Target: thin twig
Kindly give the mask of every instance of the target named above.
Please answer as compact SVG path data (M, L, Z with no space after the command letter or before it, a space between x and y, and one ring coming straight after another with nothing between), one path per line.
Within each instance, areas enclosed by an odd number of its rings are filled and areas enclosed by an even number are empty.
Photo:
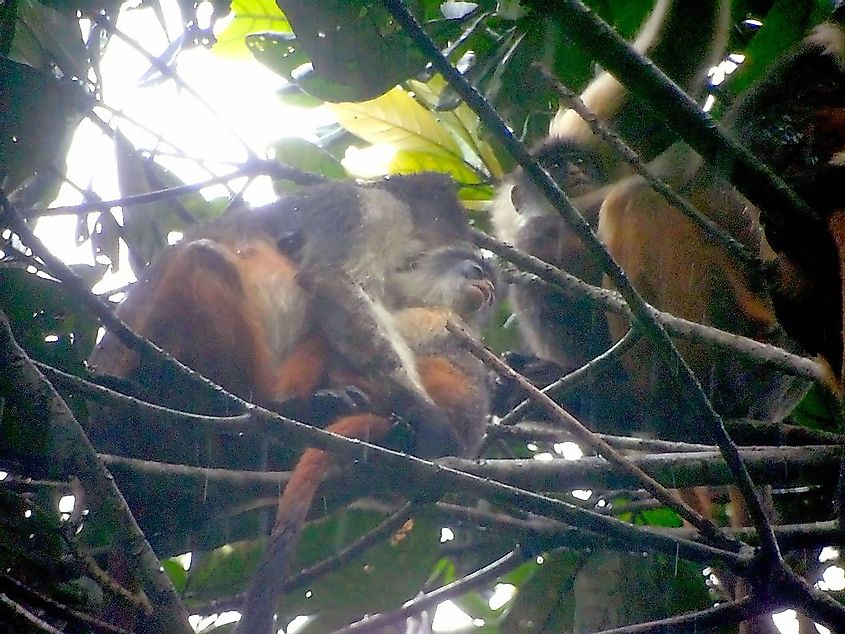
M405 524L412 515L414 503L406 503L372 529L332 556L325 559L310 567L290 576L284 583L282 587L282 592L287 592L304 586L336 570L349 563L371 547L383 540ZM203 614L210 614L230 610L235 610L241 607L245 599L245 592L234 596L208 602L193 608L197 612Z
M4 593L0 593L0 602L7 606L17 616L25 620L40 631L46 632L49 634L63 634L60 630L54 627L11 599Z
M253 424L251 415L247 413L231 416L217 416L198 414L177 410L149 402L111 389L68 373L41 362L35 361L35 365L55 383L71 388L91 399L122 408L131 413L140 413L155 418L157 422L173 425L188 425L229 436L257 435L264 432Z
M271 485L282 489L290 477L290 472L258 471L236 470L219 468L197 467L180 464L168 463L130 458L108 454L98 454L99 458L107 465L127 468L135 472L158 477L181 477L194 479L204 482L218 482L230 484L251 486L260 485Z
M510 552L487 566L467 575L452 583L407 602L402 608L393 612L371 616L336 631L332 634L371 633L382 631L382 628L400 623L410 617L436 606L443 601L460 596L474 589L485 585L511 571L523 563L530 557L530 554L518 549Z
M118 634L133 634L127 630L121 628L93 617L56 601L50 597L39 592L29 587L5 573L0 573L1 583L10 584L18 591L43 604L50 607L79 622L90 626L95 629Z
M524 377L484 347L460 326L450 321L446 328L453 334L460 339L470 352L488 366L506 378L515 381L528 395L532 400L548 412L554 420L599 453L619 470L635 478L662 503L671 508L699 530L704 537L721 546L737 551L742 545L722 531L710 520L686 504L665 487L596 435Z
M196 193L205 188L245 176L267 175L280 179L286 179L298 184L311 185L324 182L323 178L295 168L291 168L274 161L255 159L246 163L241 167L227 174L213 177L199 183L181 185L106 201L93 201L75 205L56 207L31 211L26 217L31 218L64 215L76 215L104 211L117 207L126 207L170 199L178 196Z
M108 14L100 14L92 20L93 24L104 29L110 34L118 37L142 56L163 75L171 79L182 89L193 97L220 122L221 126L228 131L233 138L240 144L250 159L257 159L256 155L236 130L232 127L227 118L221 116L211 104L186 82L171 68L149 52L136 40L116 27Z
M761 600L751 595L738 600L726 602L710 608L691 613L639 624L604 630L596 634L675 634L688 633L692 634L716 627L740 622L779 608L784 602L775 600Z
M595 435L617 449L644 452L674 453L710 451L715 452L719 449L714 445L709 445L614 435L598 433ZM487 433L496 438L513 438L556 443L570 441L575 437L571 432L540 423L523 422L515 425L508 426L492 423L487 426Z
M790 375L806 378L830 390L835 381L829 368L811 359L805 358L778 347L677 317L649 306L653 317L676 337L705 342L738 353L750 361L779 370ZM546 287L550 285L567 295L579 299L588 299L603 309L621 316L631 322L632 316L627 304L618 292L589 284L570 274L544 261L475 229L471 229L473 241L479 246L489 250L527 272L507 272L506 281L527 286Z
M597 373L631 348L640 337L635 329L631 329L617 342L606 351L583 366L571 372L543 388L542 392L552 398L560 398L571 390L580 385L591 376ZM506 426L515 424L525 413L530 405L530 399L526 399L520 403L499 421L499 425Z
M82 563L86 571L92 580L104 590L148 616L154 612L153 607L142 589L135 593L125 588L99 565L92 555L82 549L76 541L67 536L66 540L76 556Z

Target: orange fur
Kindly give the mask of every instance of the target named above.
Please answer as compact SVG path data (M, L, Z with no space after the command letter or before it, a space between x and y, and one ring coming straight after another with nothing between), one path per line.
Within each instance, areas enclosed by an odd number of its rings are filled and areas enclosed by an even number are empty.
M417 359L417 366L424 386L427 392L438 405L448 412L456 411L465 406L468 401L473 398L478 389L474 382L468 377L449 360L441 356L429 355Z
M275 533L284 528L294 528L296 523L303 521L311 505L315 493L324 476L334 459L330 453L318 449L310 448L301 457L279 502L277 510ZM391 424L389 419L375 414L361 414L340 418L326 429L347 437L368 441L378 439L389 431Z
M311 336L296 347L276 370L271 391L275 394L283 394L291 397L306 398L313 394L325 374L326 364L329 352L325 339L317 336Z

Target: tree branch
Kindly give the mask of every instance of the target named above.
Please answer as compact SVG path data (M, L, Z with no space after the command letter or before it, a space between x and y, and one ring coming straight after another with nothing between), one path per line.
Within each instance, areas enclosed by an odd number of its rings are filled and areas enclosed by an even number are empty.
M119 547L123 549L128 560L137 562L139 575L145 584L149 598L165 631L191 633L192 629L187 619L187 614L160 563L150 547L110 474L99 461L85 433L68 408L14 340L6 316L0 312L0 395L18 408L20 423L38 427L49 432L51 452L44 465L52 476L61 479L79 478L95 505L114 518Z
M529 558L530 554L518 549L508 553L496 561L483 568L471 573L452 583L425 594L408 602L399 610L366 618L358 622L337 630L332 634L377 633L387 626L399 624L409 617L435 607L442 602L462 595L474 589L485 585L516 568Z
M634 478L657 499L677 513L700 531L707 539L723 548L738 550L741 545L721 531L711 520L692 508L596 435L524 377L485 348L460 326L449 321L446 328L455 336L481 361L504 377L514 381L528 394L529 398L543 408L552 418L554 422L563 427L600 454L618 470Z

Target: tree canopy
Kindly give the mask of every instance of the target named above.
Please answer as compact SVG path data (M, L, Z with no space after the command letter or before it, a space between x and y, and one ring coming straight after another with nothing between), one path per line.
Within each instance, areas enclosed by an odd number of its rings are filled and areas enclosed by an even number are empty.
M10 0L0 5L0 251L0 469L0 623L10 631L121 632L98 617L110 601L200 618L201 631L227 631L232 622L205 618L236 610L266 541L279 493L303 447L314 444L354 459L361 451L349 442L278 421L256 420L237 404L215 420L134 400L126 386L93 378L86 364L100 328L122 329L112 311L124 288L97 295L90 290L123 265L138 277L175 234L220 213L244 191L237 179L270 176L278 196L306 186L310 178L342 180L385 173L446 172L455 180L480 244L501 259L508 283L548 284L629 320L641 318L629 297L587 286L486 236L496 187L544 136L564 97L549 75L579 93L601 67L613 70L647 106L613 123L648 161L680 137L707 158L731 156L730 142L701 110L683 110L671 86L603 39L600 20L631 41L653 8L653 1L589 0L589 13L576 0L503 2L233 0L205 3L146 0L136 7L124 2ZM825 578L843 540L840 406L828 375L819 362L652 311L636 323L641 335L657 323L674 336L716 342L738 356L810 380L813 387L784 424L726 420L731 436L716 446L622 436L616 428L580 432L561 411L488 358L496 397L514 408L527 394L540 404L510 425L490 424L482 461L446 457L432 464L380 450L330 473L301 540L278 623L308 615L298 632L331 632L374 614L361 628L395 627L449 599L471 618L461 632L732 631L745 619L763 615L753 631L774 631L768 613L796 608L802 634L819 622L835 632L845 621L841 590ZM196 46L266 67L287 81L277 98L296 108L328 110L332 122L304 138L267 139L267 154L222 168L203 157L183 157L210 176L186 184L168 164L179 148L152 130L149 145L126 136L99 68L112 42L121 40L138 49L158 82L174 82L188 96L192 78L176 66L181 53ZM717 121L792 44L821 22L839 17L838 1L735 0L725 57L701 98ZM169 462L166 446L157 461L96 452L86 434L92 402L152 421L150 429L178 427L205 439L240 436L275 447L272 471ZM113 152L121 198L116 200L75 182L83 201L75 206L51 206L67 175L66 155L81 121L97 125ZM178 4L181 28L163 54L129 38L118 26L135 12L170 12ZM734 457L742 463L755 487L772 486L777 522L760 519L747 528L726 529L730 484L747 497L754 491ZM76 217L74 243L91 247L91 264L67 266L33 232L42 216ZM803 205L752 164L733 181L741 192L776 216L802 213ZM654 491L703 486L715 493L718 527L698 531ZM653 57L674 78L698 62L702 46L691 8L688 29ZM496 353L526 352L506 300L484 332L484 344ZM111 550L128 547L136 554L143 588L123 588L104 569ZM746 578L751 594L735 601L724 593L725 578ZM774 537L786 563L773 566L766 558ZM402 20L405 5L423 28L417 35ZM207 195L222 183L227 195ZM426 35L439 57L424 47Z

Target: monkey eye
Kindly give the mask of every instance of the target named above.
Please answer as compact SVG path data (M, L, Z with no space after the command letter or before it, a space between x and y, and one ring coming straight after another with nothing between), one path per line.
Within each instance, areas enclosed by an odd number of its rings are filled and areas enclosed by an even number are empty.
M280 251L289 255L296 255L301 250L304 245L304 236L299 232L287 232L277 237L277 247Z
M464 260L461 264L459 268L462 274L468 279L478 280L483 279L486 277L485 271L480 264L473 260Z

